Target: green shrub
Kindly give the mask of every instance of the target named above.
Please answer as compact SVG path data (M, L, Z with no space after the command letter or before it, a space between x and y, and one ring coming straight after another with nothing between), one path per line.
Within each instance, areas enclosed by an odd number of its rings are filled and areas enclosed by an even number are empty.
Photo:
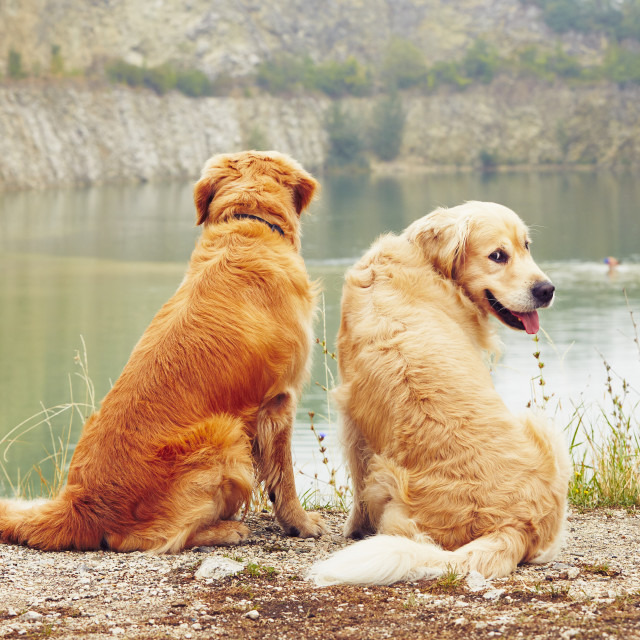
M571 30L583 31L584 32L589 31L590 17L590 9L586 3L579 3L572 0L551 0L542 3L543 15L544 20L549 27L556 32L561 33Z
M144 86L161 95L175 89L191 97L200 97L210 95L217 95L223 85L212 83L204 72L194 69L178 70L169 63L150 68L142 67L118 59L112 61L106 65L105 70L108 79L113 82L126 84L132 87Z
M430 89L434 89L443 84L452 86L461 89L469 85L472 81L464 75L459 64L455 62L451 62L439 61L432 66L428 73L427 85Z
M204 72L194 69L177 72L176 77L175 88L182 93L191 97L199 97L213 95L214 87L212 83Z
M372 81L369 71L352 56L343 62L335 61L328 61L317 65L308 57L301 57L288 54L282 54L260 64L257 69L256 82L263 89L273 94L284 94L299 90L320 91L331 97L337 98L347 95L365 95L370 92Z
M528 45L517 53L515 64L516 69L521 72L524 71L542 77L550 77L550 71L547 66L546 61L546 57L536 45Z
M367 162L363 152L365 148L360 121L342 107L340 103L336 102L331 105L326 116L325 125L329 138L329 149L326 163L328 167L367 167Z
M427 71L426 87L431 90L443 85L448 85L461 90L474 82L489 84L493 79L496 73L505 62L499 55L494 47L481 37L471 45L461 60L457 61L438 61Z
M640 0L628 0L623 3L621 8L622 18L618 30L618 34L621 39L628 38L640 40Z
M583 74L583 67L577 58L569 55L558 45L554 53L549 55L547 59L547 64L550 71L556 75L563 78L580 78Z
M22 59L20 53L10 48L8 56L8 74L10 78L17 79L22 78L26 76L22 68Z
M313 63L309 57L301 58L287 54L281 54L259 64L257 69L256 82L258 86L271 93L276 94L289 93L298 88L304 87L309 81L309 77L313 71Z
M520 0L526 4L532 4L541 8L543 21L553 30L558 33L563 33L569 31L576 31L585 33L604 32L619 40L626 38L640 39L640 0Z
M497 153L494 151L490 151L485 149L481 149L479 153L478 158L482 171L492 171L499 165Z
M370 73L352 55L343 62L331 61L320 64L308 73L305 77L307 88L318 90L331 97L342 97L346 95L364 96L370 92L372 85Z
M51 59L50 70L53 75L59 75L63 74L64 70L64 63L61 52L61 47L58 45L51 45Z
M558 76L564 78L575 78L586 77L586 71L577 58L569 55L558 45L553 53L542 51L535 45L528 46L519 52L516 62L516 70L529 72L541 77L552 78Z
M130 64L121 59L117 59L107 64L105 70L108 79L113 82L127 84L133 87L143 85L144 69L135 65Z
M372 150L382 161L391 161L397 157L401 147L406 117L399 94L395 93L389 96L381 98L374 107L370 137Z
M159 66L143 70L143 84L154 91L159 95L163 95L176 87L177 81L177 71L169 64L164 64Z
M470 80L478 81L484 84L488 84L492 81L500 63L500 59L494 47L493 47L483 39L477 39L470 48L466 52L461 64L462 75Z
M392 89L405 89L422 84L426 81L428 70L424 55L420 49L411 42L394 37L387 46L382 63L382 79L386 86Z
M604 65L604 73L607 78L621 85L629 83L640 83L640 53L631 51L615 46L610 48L607 54Z

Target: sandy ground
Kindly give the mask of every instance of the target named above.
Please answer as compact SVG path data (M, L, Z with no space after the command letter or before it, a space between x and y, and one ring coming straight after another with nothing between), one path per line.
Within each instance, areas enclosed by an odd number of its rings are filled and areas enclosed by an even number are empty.
M510 578L490 581L422 581L383 587L345 587L317 588L304 579L307 569L316 560L347 544L340 534L345 514L325 512L330 532L318 541L284 537L271 514L249 514L248 523L254 533L246 545L230 548L203 548L174 555L154 556L139 553L85 552L46 553L8 545L0 545L0 638L214 638L352 638L356 639L401 638L640 638L640 514L604 510L569 515L567 542L554 564L521 566ZM211 564L236 562L237 573L221 578L210 574Z

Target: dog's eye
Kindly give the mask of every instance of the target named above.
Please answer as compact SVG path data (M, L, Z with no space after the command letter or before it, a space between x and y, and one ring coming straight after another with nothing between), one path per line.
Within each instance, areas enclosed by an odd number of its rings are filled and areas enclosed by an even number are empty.
M509 257L507 253L501 250L497 250L488 255L489 259L497 263L506 263Z
M524 245L526 250L529 251L530 244L529 241L525 241Z

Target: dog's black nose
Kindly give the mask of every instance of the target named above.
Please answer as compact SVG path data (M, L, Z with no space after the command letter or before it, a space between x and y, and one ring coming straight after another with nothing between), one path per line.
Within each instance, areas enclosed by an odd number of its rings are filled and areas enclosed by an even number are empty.
M535 299L542 304L549 303L553 297L555 289L554 285L548 281L543 281L535 284L532 288L532 294Z

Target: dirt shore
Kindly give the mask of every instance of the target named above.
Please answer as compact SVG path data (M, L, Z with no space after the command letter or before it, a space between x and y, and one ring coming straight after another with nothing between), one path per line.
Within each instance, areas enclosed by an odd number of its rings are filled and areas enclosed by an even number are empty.
M325 512L330 532L318 541L284 537L271 514L250 514L247 521L254 533L247 544L232 548L203 548L174 555L154 556L139 553L85 552L46 553L8 545L0 545L0 638L66 638L195 639L216 637L273 639L327 638L362 639L395 638L554 638L569 639L617 637L640 638L640 514L617 510L570 514L565 547L555 563L541 566L523 565L510 578L488 581L467 578L395 584L389 587L345 587L317 588L304 579L307 569L316 560L347 544L340 534L345 514ZM237 574L215 578L215 563L234 564Z

